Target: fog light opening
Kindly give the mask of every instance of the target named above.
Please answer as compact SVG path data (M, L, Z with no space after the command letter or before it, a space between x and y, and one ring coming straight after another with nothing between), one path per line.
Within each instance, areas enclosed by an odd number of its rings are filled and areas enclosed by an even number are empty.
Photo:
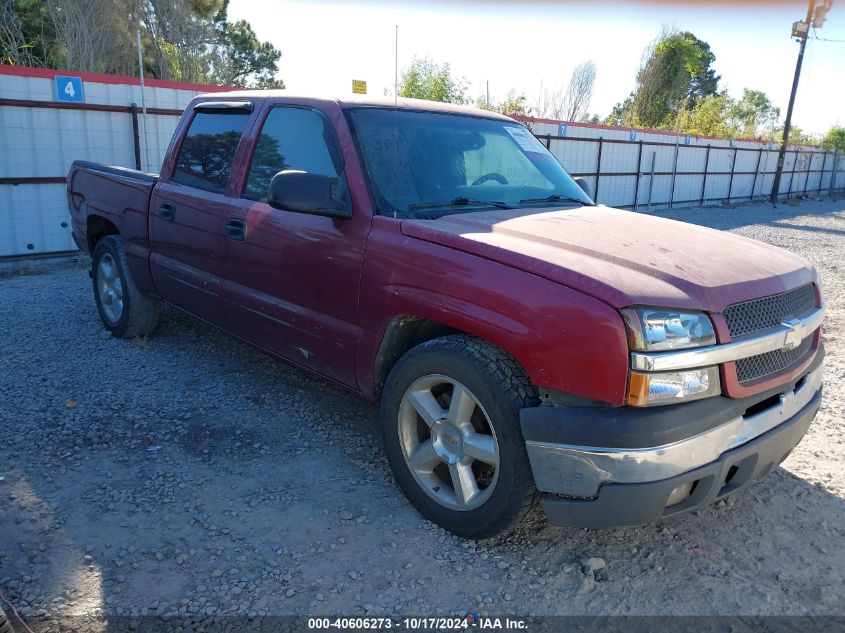
M669 496L666 506L668 508L679 504L686 500L691 494L694 488L695 482L682 484L674 488Z

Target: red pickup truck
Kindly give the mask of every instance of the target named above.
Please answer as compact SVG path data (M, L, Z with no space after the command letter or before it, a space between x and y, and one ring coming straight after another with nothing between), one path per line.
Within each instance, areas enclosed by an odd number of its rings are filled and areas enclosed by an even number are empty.
M399 485L421 514L460 536L486 537L517 526L539 501L552 524L589 527L639 525L694 510L747 486L779 464L803 437L820 404L823 349L819 338L824 305L816 272L807 261L779 248L719 231L598 205L521 123L493 113L429 102L296 98L281 92L242 91L196 97L185 110L158 175L75 161L67 179L74 240L91 255L94 298L104 326L119 338L147 335L156 327L162 301L380 405L385 452Z

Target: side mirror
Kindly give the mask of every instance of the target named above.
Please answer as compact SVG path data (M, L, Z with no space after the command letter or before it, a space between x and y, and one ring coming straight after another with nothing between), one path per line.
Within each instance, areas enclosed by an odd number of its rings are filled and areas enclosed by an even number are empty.
M297 170L286 170L278 173L273 177L268 187L268 203L276 209L340 218L351 218L351 210L344 207L342 203L333 197L333 179L329 176L308 173Z
M593 200L593 196L590 185L585 179L581 178L576 178L575 181L588 197L591 200Z

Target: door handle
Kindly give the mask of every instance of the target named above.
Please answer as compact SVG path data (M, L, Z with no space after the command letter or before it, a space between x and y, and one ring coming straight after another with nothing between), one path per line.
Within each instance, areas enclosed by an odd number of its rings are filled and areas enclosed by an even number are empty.
M245 239L246 231L246 225L244 221L238 219L230 218L226 220L224 227L224 232L228 238L238 241L242 241Z
M168 203L162 203L160 206L160 216L162 220L169 221L173 221L175 218L175 205Z

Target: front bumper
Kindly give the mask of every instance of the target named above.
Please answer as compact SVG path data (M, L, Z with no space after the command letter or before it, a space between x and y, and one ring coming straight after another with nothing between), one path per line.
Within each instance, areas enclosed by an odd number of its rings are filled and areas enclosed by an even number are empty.
M822 394L822 349L805 375L777 389L745 399L714 398L686 404L649 408L540 407L521 411L521 424L535 483L544 496L542 503L551 524L578 527L618 527L648 523L698 508L744 487L778 465L802 438L819 408Z

